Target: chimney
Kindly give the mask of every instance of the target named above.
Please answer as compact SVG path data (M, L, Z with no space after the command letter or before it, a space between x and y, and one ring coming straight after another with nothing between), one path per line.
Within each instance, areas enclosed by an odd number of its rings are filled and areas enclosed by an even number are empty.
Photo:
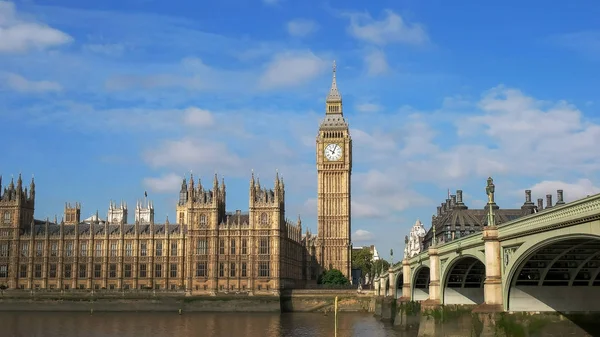
M558 190L557 191L557 200L556 205L561 205L565 204L563 197L563 191L564 190L560 189Z
M525 200L524 204L521 207L521 209L528 212L532 212L535 208L535 206L531 198L531 190L525 190Z
M462 204L463 202L463 197L462 192L464 191L460 190L457 190L456 193L456 200L457 204Z
M455 195L451 195L451 208L454 208L456 206L457 202L457 196Z
M552 204L552 196L551 194L547 194L546 197L546 208L550 208L553 207Z
M542 198L538 198L537 201L537 206L538 212L543 210L543 200Z
M527 203L531 203L532 202L531 197L531 190L525 190L525 200L526 198L525 202Z
M442 214L442 208L441 206L437 206L437 216L441 216Z

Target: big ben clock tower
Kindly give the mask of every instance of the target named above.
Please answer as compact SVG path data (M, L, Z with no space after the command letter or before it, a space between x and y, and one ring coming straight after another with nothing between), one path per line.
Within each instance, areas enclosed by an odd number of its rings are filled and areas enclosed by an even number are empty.
M342 98L337 88L336 77L336 65L334 60L332 85L326 100L326 115L320 126L316 142L318 181L318 204L317 208L318 224L317 259L323 270L334 269L340 270L347 278L351 279L351 181L352 159L352 143L347 122L343 117Z

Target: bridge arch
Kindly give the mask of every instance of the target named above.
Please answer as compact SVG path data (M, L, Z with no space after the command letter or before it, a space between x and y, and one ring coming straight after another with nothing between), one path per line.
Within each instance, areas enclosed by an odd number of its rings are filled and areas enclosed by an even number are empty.
M442 283L440 289L441 293L440 295L443 300L442 304L456 304L463 305L480 304L484 302L485 263L485 256L476 256L484 254L459 254L447 261L447 267L443 269L441 277Z
M568 232L556 233L551 237L546 237L542 240L528 240L512 254L516 257L506 265L506 275L503 294L506 311L600 311L600 302L589 299L600 298L600 236L584 233L568 234Z
M403 279L403 273L401 268L400 270L399 270L395 272L394 283L394 289L395 289L393 293L395 299L396 298L397 299L402 297Z
M428 265L426 265L421 265L415 268L411 279L411 297L413 301L423 301L429 298L430 269Z

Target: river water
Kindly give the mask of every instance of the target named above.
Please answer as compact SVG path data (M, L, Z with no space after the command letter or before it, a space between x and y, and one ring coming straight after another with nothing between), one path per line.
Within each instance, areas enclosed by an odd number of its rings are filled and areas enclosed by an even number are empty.
M334 336L334 316L312 313L292 313L288 314L268 313L185 313L181 315L174 313L96 313L92 315L83 313L49 312L0 312L0 337L6 337L118 337L161 337L166 336L189 337L273 337L288 336L299 337ZM417 332L404 332L394 328L389 324L382 323L371 314L347 313L340 313L338 319L338 337L364 336L373 337L415 337Z
M0 337L161 337L165 336L190 337L278 337L282 336L305 337L334 337L334 316L315 313L186 313L180 315L172 312L154 313L138 313L132 312L112 313L50 312L0 312ZM472 315L468 314L441 323L422 318L418 328L410 331L404 331L387 323L382 322L371 314L365 313L343 313L338 316L338 337L364 336L369 337L414 337L421 335L440 337L461 337L474 336ZM579 337L592 336L600 336L589 329L584 330L565 319L554 323L525 332L519 323L512 327L510 335L516 336L545 337L575 336ZM594 320L592 327L595 331L600 325Z

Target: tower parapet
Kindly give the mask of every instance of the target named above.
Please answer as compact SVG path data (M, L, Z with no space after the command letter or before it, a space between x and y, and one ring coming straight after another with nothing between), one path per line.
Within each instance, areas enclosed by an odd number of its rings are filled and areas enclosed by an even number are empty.
M153 202L146 198L143 200L139 200L136 202L135 217L135 221L143 224L148 223L154 223L154 211Z
M35 205L35 185L34 178L32 178L29 189L26 186L24 189L21 173L19 175L15 186L14 178L12 178L9 184L6 188L2 189L2 176L0 176L0 224L21 228L29 225L33 220Z
M192 174L190 177L189 182L184 178L181 186L179 200L177 206L178 223L184 225L195 224L203 228L209 225L216 225L225 219L225 211L226 189L224 179L219 183L217 174L215 173L212 189L204 187L200 179L197 182L197 187Z
M64 214L64 220L65 224L71 225L73 224L80 223L81 221L81 204L78 202L74 202L76 203L72 205L71 203L65 203Z
M118 204L111 200L109 205L108 216L107 221L111 224L127 223L128 217L128 212L127 203L122 201Z

